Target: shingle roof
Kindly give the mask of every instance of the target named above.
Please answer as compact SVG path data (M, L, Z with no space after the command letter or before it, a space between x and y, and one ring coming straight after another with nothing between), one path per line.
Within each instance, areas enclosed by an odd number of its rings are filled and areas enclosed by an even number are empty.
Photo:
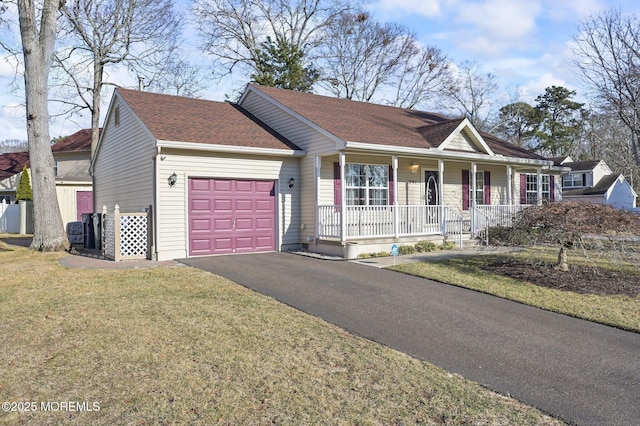
M376 104L336 98L257 85L252 85L253 88L263 93L344 141L426 149L439 147L463 119L449 119L439 114ZM545 158L496 137L481 133L487 143L495 153L522 158L541 159Z
M10 153L0 154L0 181L8 178L22 171L24 165L25 166L29 167L29 156L28 152L16 152Z
M189 98L118 88L117 91L152 133L156 139L164 141L197 143L288 150L299 150L300 148L269 128L256 118L239 106L228 103Z
M602 177L594 187L590 188L563 189L563 196L590 195L600 195L605 194L608 190L616 181L621 175L617 175L613 174Z
M52 150L54 153L61 152L69 152L86 151L90 151L91 147L91 129L82 129L75 133L64 138L60 140L52 146Z
M580 171L593 170L600 162L600 160L589 160L591 161L568 162L562 164L562 166L567 167L568 167L573 171Z

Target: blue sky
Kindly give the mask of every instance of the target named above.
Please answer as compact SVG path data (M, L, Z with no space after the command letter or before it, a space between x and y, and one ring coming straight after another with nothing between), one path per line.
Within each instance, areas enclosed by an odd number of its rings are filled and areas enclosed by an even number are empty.
M420 42L439 47L454 63L469 60L479 62L485 71L493 73L501 84L500 103L509 103L518 92L524 101L531 101L551 85L561 85L577 91L580 96L581 87L571 63L571 42L580 22L591 15L613 8L620 8L623 13L640 13L640 5L636 0L451 0L372 0L365 4L377 19L399 22L414 30ZM4 52L0 52L0 139L26 139L24 120L23 95L21 91L11 90L10 83L14 77L14 61L7 58ZM89 117L87 113L83 118L71 120L58 118L51 124L51 137L70 134L82 127L89 127ZM230 93L229 85L211 86L202 94L203 98L222 101L225 93ZM127 81L120 84L134 85L136 81Z

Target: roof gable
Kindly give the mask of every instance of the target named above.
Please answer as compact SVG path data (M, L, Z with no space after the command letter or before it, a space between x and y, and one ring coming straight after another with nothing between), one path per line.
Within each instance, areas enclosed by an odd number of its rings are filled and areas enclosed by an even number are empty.
M29 160L29 152L14 152L10 153L0 154L0 181L1 181L21 172L24 166L30 167Z
M189 98L118 88L117 92L158 141L180 142L213 145L225 145L239 147L277 149L289 151L300 149L295 145L277 133L239 106L228 103Z
M439 149L443 150L448 149L474 152L478 152L490 155L494 155L490 147L486 143L480 134L479 134L466 117L460 121L458 125L440 145Z

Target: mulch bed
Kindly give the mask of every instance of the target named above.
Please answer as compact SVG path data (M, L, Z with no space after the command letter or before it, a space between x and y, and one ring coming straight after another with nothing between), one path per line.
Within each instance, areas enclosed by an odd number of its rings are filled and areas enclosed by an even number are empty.
M582 294L605 295L623 295L633 297L640 296L640 274L633 274L590 266L569 265L570 272L563 272L556 269L551 264L535 264L514 260L507 260L488 264L482 268L488 271L500 275L509 277L541 286L561 290L570 291Z

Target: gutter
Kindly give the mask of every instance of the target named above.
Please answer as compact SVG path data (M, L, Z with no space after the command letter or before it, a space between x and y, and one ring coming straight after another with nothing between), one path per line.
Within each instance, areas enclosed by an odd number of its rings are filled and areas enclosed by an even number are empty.
M230 145L208 144L188 142L170 141L157 140L157 145L158 149L164 148L168 148L184 150L194 150L208 152L220 152L225 153L250 154L272 156L282 156L301 157L306 155L306 151L302 150L290 150L271 148L243 147Z
M371 151L385 152L391 154L401 154L417 156L423 156L464 161L470 161L489 162L520 165L527 166L544 167L549 170L553 170L562 172L571 170L567 167L555 166L553 160L541 160L512 157L507 157L497 154L493 156L489 156L482 154L455 152L445 151L435 148L421 148L405 147L381 145L349 141L345 143L347 149L366 151L372 153Z

